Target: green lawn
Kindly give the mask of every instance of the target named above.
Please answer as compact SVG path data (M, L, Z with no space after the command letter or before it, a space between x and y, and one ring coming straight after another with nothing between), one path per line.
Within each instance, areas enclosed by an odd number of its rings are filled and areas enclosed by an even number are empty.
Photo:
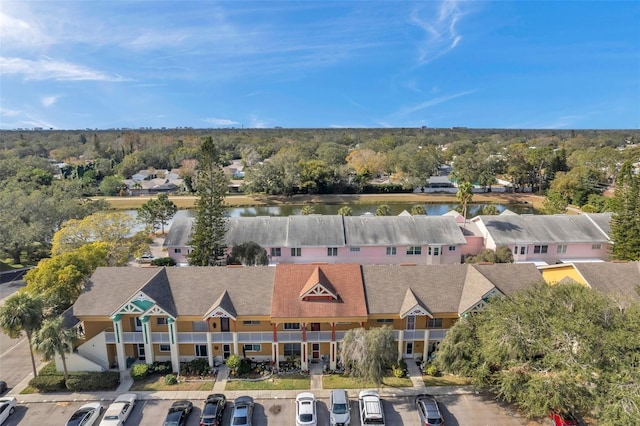
M367 388L390 387L394 388L401 387L412 387L413 385L409 377L402 378L398 378L394 376L387 376L383 378L381 385L364 380L336 374L323 376L323 389L350 389Z
M306 375L284 375L280 376L274 376L268 379L260 381L243 381L239 380L227 382L225 389L229 391L252 390L306 390L310 389L310 377Z
M428 376L424 375L423 380L426 386L462 386L471 384L471 378L451 375L433 376Z
M211 391L215 383L215 380L182 382L172 385L166 385L164 381L164 375L153 374L143 380L135 381L130 389L132 391Z

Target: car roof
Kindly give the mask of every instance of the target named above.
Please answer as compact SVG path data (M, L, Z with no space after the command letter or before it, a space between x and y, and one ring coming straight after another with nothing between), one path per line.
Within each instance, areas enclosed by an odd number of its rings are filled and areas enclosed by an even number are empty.
M347 403L348 401L348 396L346 390L342 389L335 389L331 391L331 397L334 403Z

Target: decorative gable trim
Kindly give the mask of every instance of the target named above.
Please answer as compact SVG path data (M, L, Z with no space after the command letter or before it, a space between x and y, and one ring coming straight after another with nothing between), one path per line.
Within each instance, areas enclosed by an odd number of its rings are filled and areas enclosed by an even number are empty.
M160 307L156 305L154 305L148 310L143 314L146 316L166 316L166 317L175 319L176 318Z
M301 300L337 300L338 298L337 292L334 289L319 266L314 269L314 270L299 295Z
M112 313L112 315L123 314L142 314L150 309L154 306L156 306L156 302L145 294L144 292L140 291L126 302L118 309Z
M220 307L216 307L207 313L204 318L205 320L209 318L221 318L219 317L231 318L236 321L236 317L232 315L224 309Z
M399 313L400 314L400 318L404 318L408 316L427 316L433 318L432 314L428 310L418 299L415 295L411 288L407 288L404 300Z
M404 318L408 316L427 316L431 318L433 318L433 316L425 309L421 306L417 305L413 307L413 308L406 312L401 315L401 318Z

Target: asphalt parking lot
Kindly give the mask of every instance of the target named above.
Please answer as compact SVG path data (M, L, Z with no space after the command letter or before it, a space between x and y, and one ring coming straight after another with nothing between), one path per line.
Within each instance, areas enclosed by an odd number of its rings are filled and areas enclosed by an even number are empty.
M498 405L490 398L474 394L439 396L440 408L447 426L482 426L486 425L501 426L526 425L527 422L508 409ZM71 415L83 402L40 403L18 404L16 412L3 424L7 426L41 424L64 424ZM253 426L273 425L280 426L295 425L295 408L293 399L274 399L256 400L253 418ZM139 400L125 425L162 425L167 411L173 400ZM387 425L399 425L416 426L420 424L413 402L413 398L405 397L387 398L383 401ZM318 402L318 425L329 425L328 401L321 399ZM193 400L194 408L188 419L187 426L198 426L203 401ZM351 399L352 424L357 425L356 420L358 412L357 401ZM232 403L227 402L222 425L229 425ZM108 400L102 403L106 409Z

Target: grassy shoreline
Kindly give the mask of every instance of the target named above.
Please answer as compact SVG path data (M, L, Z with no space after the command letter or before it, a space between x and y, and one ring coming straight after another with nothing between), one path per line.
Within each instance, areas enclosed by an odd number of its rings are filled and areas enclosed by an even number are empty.
M282 196L246 195L230 195L225 198L225 204L231 207L248 207L293 204L291 205L316 204L389 204L400 203L433 204L458 203L455 194L443 194L401 193L399 194L359 194L315 195L296 195L289 197ZM479 193L473 195L472 203L517 204L530 204L535 209L540 209L544 197L530 194ZM129 210L136 209L149 200L157 197L145 196L138 196L134 197L95 197L106 201L113 210ZM179 209L189 209L193 208L197 197L189 195L173 195L169 197Z

